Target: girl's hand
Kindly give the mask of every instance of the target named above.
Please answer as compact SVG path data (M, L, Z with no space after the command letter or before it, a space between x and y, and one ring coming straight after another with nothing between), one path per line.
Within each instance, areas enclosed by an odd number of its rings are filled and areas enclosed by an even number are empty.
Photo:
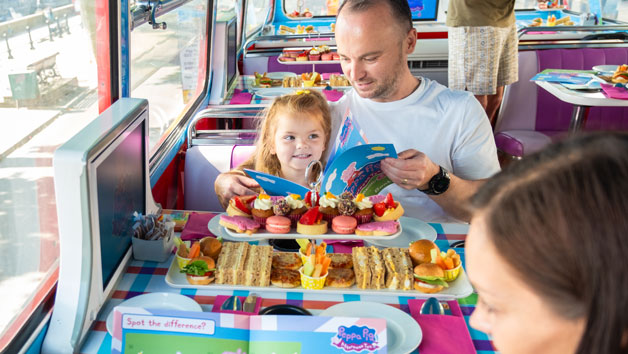
M439 166L432 162L427 155L417 150L409 149L398 154L398 158L387 158L381 161L381 166L382 170L386 176L390 178L392 182L407 190L416 189L423 189L427 188L428 183L432 177L439 172Z
M215 185L215 191L222 206L226 209L229 203L229 200L234 196L251 195L258 194L250 188L259 188L259 184L253 179L246 176L228 173L222 173L216 178Z

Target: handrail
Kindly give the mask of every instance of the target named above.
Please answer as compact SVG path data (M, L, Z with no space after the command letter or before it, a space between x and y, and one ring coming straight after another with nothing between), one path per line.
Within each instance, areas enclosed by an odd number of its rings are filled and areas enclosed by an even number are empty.
M137 1L135 6L130 9L131 14L130 29L132 30L147 22L154 21L155 18L163 15L191 1L192 0L144 0L142 1ZM154 25L153 28L157 28Z
M187 146L189 149L192 145L192 140L197 137L196 124L199 120L209 118L226 118L249 119L257 118L265 106L259 105L238 105L237 107L229 105L223 105L221 106L213 106L197 112L190 122L187 133ZM244 133L249 132L246 130L240 130ZM213 131L204 131L208 133Z
M246 55L249 51L250 47L257 42L266 41L276 41L301 42L301 40L310 39L335 39L335 33L330 32L328 33L320 33L312 34L314 33L302 34L276 35L272 35L260 36L250 39L245 43L244 48L244 54ZM311 47L311 43L307 45Z
M523 28L518 31L519 33L518 37L521 38L525 34L532 32L597 32L620 31L628 31L628 25L613 25L609 26L548 26L526 27Z

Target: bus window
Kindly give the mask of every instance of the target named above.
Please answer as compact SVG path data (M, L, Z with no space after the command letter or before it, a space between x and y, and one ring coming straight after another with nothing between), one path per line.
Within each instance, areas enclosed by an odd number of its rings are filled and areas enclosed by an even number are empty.
M246 12L245 29L245 35L248 39L252 34L261 29L268 17L272 7L270 0L251 0L246 2L247 6Z
M206 78L206 48L205 48L207 29L207 0L193 0L157 18L158 23L166 23L166 29L154 29L148 22L132 29L130 41L130 67L131 97L148 99L150 104L149 115L150 152L154 152L170 127L187 109L203 91Z
M97 47L96 38L101 35L108 36L107 17L97 12L108 13L106 6L96 6L95 1L39 1L40 7L31 13L17 6L18 2L2 2L10 7L9 14L19 12L22 16L12 18L0 17L0 41L0 151L0 302L2 306L0 313L0 352L6 347L46 295L54 286L57 278L59 244L52 160L53 154L58 147L98 116L98 66L109 66L108 59L103 63L96 57ZM97 27L102 29L100 34L95 31Z

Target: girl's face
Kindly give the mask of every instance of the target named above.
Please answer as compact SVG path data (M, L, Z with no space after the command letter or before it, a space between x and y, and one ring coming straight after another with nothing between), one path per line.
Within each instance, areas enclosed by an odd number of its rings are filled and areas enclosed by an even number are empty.
M316 160L320 160L325 147L325 136L320 122L322 118L313 116L312 113L291 114L280 110L277 114L277 125L274 138L273 153L276 154L281 165L282 172L286 178L294 180L295 178L304 179L304 172L310 162Z
M574 353L582 336L585 325L584 319L570 319L562 317L542 298L512 269L495 248L488 236L484 220L481 214L474 217L469 231L465 248L468 275L478 295L478 302L470 320L471 326L490 335L497 350L502 354L521 353Z

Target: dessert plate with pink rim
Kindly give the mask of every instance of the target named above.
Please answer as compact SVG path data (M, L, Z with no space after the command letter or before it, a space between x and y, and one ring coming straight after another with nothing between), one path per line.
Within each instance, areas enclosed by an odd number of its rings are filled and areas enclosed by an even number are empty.
M400 219L401 224L403 225L403 229L401 233L398 237L385 239L363 238L364 242L368 245L373 245L381 247L399 247L404 248L408 247L410 243L420 239L427 239L431 241L435 241L437 237L437 233L435 229L427 223L415 218L403 216Z
M209 221L208 225L208 229L217 237L221 237L224 239L232 241L255 241L263 239L268 237L261 237L257 234L250 235L246 234L241 234L233 233L236 235L241 235L240 237L236 237L232 236L232 234L227 232L227 231L223 226L219 224L221 214L218 214Z
M408 314L401 310L385 304L373 302L355 301L336 304L328 308L320 313L319 316L333 316L371 318L386 318L387 353L410 353L418 347L422 340L422 331L418 323Z
M339 234L331 230L331 227L328 227L328 233L317 235L308 235L297 233L296 228L292 228L291 233L280 234L267 232L265 229L261 229L251 235L244 233L238 233L220 226L223 232L229 235L229 240L248 241L259 239L294 239L298 238L319 239L348 240L386 240L395 238L402 234L404 225L404 221L400 220L398 231L390 235L380 236L362 236L354 234ZM211 219L215 220L218 216Z

